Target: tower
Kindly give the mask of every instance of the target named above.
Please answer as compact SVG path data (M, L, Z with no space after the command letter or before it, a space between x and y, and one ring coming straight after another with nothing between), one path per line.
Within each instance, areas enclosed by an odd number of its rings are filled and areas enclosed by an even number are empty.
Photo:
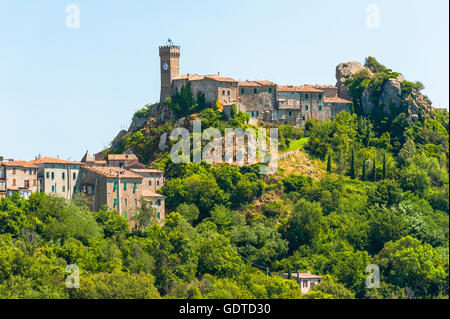
M170 41L168 45L159 47L160 62L161 78L161 89L160 102L162 103L166 98L171 97L171 91L172 81L175 77L179 75L179 66L180 50L180 46L172 45Z

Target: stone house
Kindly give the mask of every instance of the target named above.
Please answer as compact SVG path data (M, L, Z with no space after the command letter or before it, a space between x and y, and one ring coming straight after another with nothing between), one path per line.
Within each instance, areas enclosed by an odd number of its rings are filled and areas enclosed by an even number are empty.
M124 168L136 163L140 162L135 154L108 154L107 159L107 165L111 167L117 167Z
M238 83L239 103L245 106L247 114L252 118L255 118L259 120L270 120L270 114L269 110L274 108L276 105L276 84L269 81L243 81Z
M37 177L38 171L38 167L26 161L11 161L4 161L0 162L0 197L10 196L13 193L19 193L25 197L23 198L28 198L31 193L37 191L38 187L38 182Z
M61 159L49 157L43 157L29 162L38 167L38 172L37 176L39 187L39 191L44 193L57 195L67 199L71 199L74 193L80 190L81 182L80 176L81 162L63 160Z
M160 189L164 184L164 177L163 172L157 169L131 169L129 170L143 177L142 184L142 194L143 200L149 202L156 211L157 219L165 219L165 199L163 195L157 193L156 191Z
M309 271L306 273L299 273L301 272L293 273L291 275L291 279L296 280L298 284L299 284L301 289L301 293L304 294L308 293L314 286L320 284L322 280L322 276L314 275L309 272ZM283 273L283 277L287 279L289 277L288 273Z

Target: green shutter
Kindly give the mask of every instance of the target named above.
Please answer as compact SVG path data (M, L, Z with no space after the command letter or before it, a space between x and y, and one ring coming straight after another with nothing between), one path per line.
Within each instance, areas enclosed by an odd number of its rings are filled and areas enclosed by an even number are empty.
M49 172L46 172L46 178L49 179Z
M127 212L124 212L124 216L126 220L127 218Z
M127 188L127 184L128 183L124 182L124 189L126 192Z
M64 181L65 177L65 172L62 172L62 178Z
M62 186L62 192L65 192L65 186Z
M77 179L76 178L76 173L73 173L73 180Z
M157 212L157 219L160 219L160 212Z
M117 182L114 182L113 192L114 191L116 191L117 187Z

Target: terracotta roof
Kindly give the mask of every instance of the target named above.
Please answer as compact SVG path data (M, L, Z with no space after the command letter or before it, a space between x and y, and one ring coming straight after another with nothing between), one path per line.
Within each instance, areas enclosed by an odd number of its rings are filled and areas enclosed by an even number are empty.
M207 75L203 77L217 81L226 82L232 82L236 83L239 82L231 78L227 77L221 77L220 75L216 74L212 75Z
M138 159L135 154L109 154L107 158L108 158L109 162L111 160L138 160Z
M275 86L276 84L270 81L264 80L257 80L259 81L254 81L262 85L263 86Z
M173 80L190 80L192 78L200 76L196 74L181 74L183 75L179 75L173 78Z
M295 278L304 279L321 279L322 277L323 276L315 275L312 274L308 272L306 273L291 273L291 277ZM283 274L286 276L289 274L285 273Z
M324 100L325 103L353 103L353 102L342 98L336 97L325 97Z
M333 85L316 85L306 84L305 86L311 87L319 89L337 89L337 87Z
M164 196L160 194L152 192L147 190L143 190L142 195L144 197L160 197L164 198Z
M110 178L115 178L117 177L119 172L121 173L120 178L135 178L142 179L142 176L139 175L130 171L126 170L116 167L112 167L92 166L86 166L82 168L93 173Z
M296 92L315 93L323 93L323 91L312 87L306 86L294 86L290 85L288 86L277 86L277 91L284 92Z
M262 86L262 85L255 81L239 81L238 84L238 86L243 87L258 87Z
M9 162L2 162L1 165L13 167L34 168L38 168L30 162L24 161L11 161Z
M71 161L69 161L61 159L49 157L43 157L38 159L30 161L30 163L37 164L81 164L81 162Z
M141 172L146 173L163 173L163 171L156 169L146 168L148 169L138 169L132 168L134 169L129 169L132 171L137 173Z

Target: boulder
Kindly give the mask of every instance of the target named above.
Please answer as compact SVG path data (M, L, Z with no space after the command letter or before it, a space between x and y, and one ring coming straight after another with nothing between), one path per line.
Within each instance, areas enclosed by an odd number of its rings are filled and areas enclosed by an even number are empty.
M346 62L348 63L343 63L339 64L336 68L336 78L338 83L344 83L346 79L351 77L354 74L359 72L364 69L365 69L369 70L360 63L356 62Z

